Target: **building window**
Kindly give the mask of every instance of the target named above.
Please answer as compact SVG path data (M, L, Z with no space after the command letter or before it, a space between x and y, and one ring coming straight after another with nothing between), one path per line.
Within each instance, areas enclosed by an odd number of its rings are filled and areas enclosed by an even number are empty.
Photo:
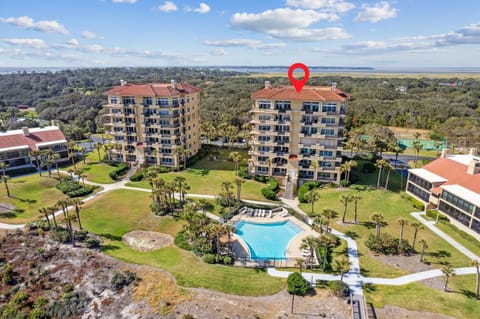
M441 198L459 208L469 213L473 213L474 209L474 205L464 200L459 197L452 194L444 190L442 192Z
M168 98L157 98L157 105L162 106L168 106L169 104Z
M470 223L472 217L468 215L454 207L442 200L440 200L439 207L438 209L442 212L448 215L461 223L466 226L469 227Z
M258 156L257 160L259 161L257 162L264 162L270 157L264 156Z
M151 105L153 104L152 99L152 97L144 97L143 100L143 104L146 105Z
M414 174L410 173L409 172L408 180L414 183L425 190L430 190L432 187L432 183L429 182L421 178Z
M178 98L177 99L176 97L172 99L172 105L174 106L178 106L179 105Z
M115 96L111 96L110 99L110 103L113 104L118 104L118 97Z
M311 113L314 112L318 112L319 110L319 102L303 102L303 106L302 110L305 112Z
M123 103L124 105L128 105L135 104L135 102L134 97L129 96L131 97L126 96L128 97L124 97L123 99Z
M277 110L281 112L283 112L291 110L291 102L289 101L276 101L275 104L275 110Z
M409 192L422 199L423 201L428 202L430 197L430 193L428 192L427 192L421 188L410 182L408 182L407 189Z
M259 152L268 152L270 151L270 147L266 146L259 146L258 149Z
M258 127L259 131L270 131L271 127L266 125L259 125Z
M331 151L319 151L319 156L324 157L333 157L333 152Z
M259 101L258 104L259 109L270 109L271 107L271 102L269 101Z
M330 136L334 136L335 134L335 130L333 129L322 128L320 131L320 134L323 135Z
M257 167L257 173L263 174L267 174L268 172L268 167L264 167L261 166Z
M326 118L322 118L321 121L322 125L323 124L331 126L329 125L335 125L336 121L335 118L331 118L327 117Z
M266 142L270 141L270 136L260 135L258 138L259 141L262 142Z
M269 121L271 119L270 115L266 115L262 114L260 115L259 116L259 121Z
M334 162L323 161L319 161L319 166L325 168L330 168L334 166L333 163Z
M331 113L336 113L336 109L337 105L334 103L324 103L322 107L322 112Z

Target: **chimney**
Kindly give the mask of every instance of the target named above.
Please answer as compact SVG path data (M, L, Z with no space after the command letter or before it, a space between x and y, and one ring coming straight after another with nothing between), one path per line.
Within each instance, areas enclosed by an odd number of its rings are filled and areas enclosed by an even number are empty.
M442 149L441 156L441 158L446 158L448 153L449 153L449 149L445 148L446 149Z
M265 81L264 83L265 89L270 88L271 88L271 84L270 81Z
M120 85L123 86L125 86L127 83L128 82L122 79L120 81Z
M480 171L480 161L479 161L475 159L471 159L470 161L467 169L467 173L470 175L474 175L479 173Z
M56 126L55 120L52 119L51 122L51 126Z
M29 130L29 128L27 127L22 127L22 129L24 136L28 136L30 135Z
M171 82L171 87L174 89L176 89L176 81L172 79L170 82Z
M332 91L336 91L337 83L336 82L332 82L331 86L332 90Z
M476 156L477 154L477 149L475 148L470 148L469 152L469 156Z

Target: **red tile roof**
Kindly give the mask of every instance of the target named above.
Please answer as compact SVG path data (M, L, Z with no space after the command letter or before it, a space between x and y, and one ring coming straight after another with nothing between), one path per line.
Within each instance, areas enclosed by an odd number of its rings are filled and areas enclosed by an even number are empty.
M254 99L290 100L319 101L344 101L350 98L349 96L341 90L337 88L333 89L332 87L306 86L298 93L293 86L281 86L275 87L265 88L254 93L250 96Z
M441 185L453 185L457 184L474 192L480 195L480 173L475 174L471 175L467 173L467 166L455 160L448 158L440 158L433 161L423 167L423 168L448 180L448 181Z
M40 128L33 128L29 129L30 133L27 137L24 135L22 130L8 131L4 133L0 133L0 149L28 145L31 150L38 150L37 144L41 143L45 143L65 140L65 136L58 127L52 127Z
M151 83L149 84L127 84L114 87L104 92L104 95L111 96L157 96L164 97L173 96L181 94L186 94L200 91L200 88L194 86L189 84L183 83L176 83L174 89L170 83Z

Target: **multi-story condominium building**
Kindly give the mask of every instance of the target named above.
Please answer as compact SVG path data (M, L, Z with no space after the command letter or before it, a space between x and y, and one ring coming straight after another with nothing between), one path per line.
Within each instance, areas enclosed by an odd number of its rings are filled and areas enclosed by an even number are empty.
M431 208L436 208L442 213L448 215L453 223L480 239L480 157L476 156L476 149L471 149L469 155L448 155L448 150L443 150L442 156L426 165L422 168L410 169L406 188L406 192L418 199Z
M44 151L49 149L59 155L58 161L60 162L69 160L67 146L67 142L64 135L57 126L49 126L42 128L29 128L25 127L19 130L12 130L0 133L0 161L8 164L7 170L16 170L32 168L37 165L35 157L30 156L30 151Z
M267 81L264 89L251 94L255 102L252 112L253 116L251 135L252 135L249 166L249 174L272 176L278 179L281 186L286 187L285 194L292 197L300 183L307 181L319 181L325 183L338 183L340 179L340 173L338 169L341 163L341 158L345 105L349 96L336 87L335 83L330 87L306 86L299 94L292 86L274 87Z
M112 136L112 142L115 146L113 150L113 160L119 161L143 163L175 167L181 163L183 159L187 159L196 154L200 147L200 89L188 84L176 83L173 79L170 83L138 84L128 84L122 81L120 86L115 87L105 92L108 97L108 104L104 106L108 109L106 129Z

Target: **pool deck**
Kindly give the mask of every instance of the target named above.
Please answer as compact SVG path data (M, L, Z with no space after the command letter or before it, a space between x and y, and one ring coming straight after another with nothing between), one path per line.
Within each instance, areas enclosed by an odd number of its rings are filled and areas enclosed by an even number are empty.
M265 224L285 221L289 221L300 227L303 231L292 238L288 244L286 251L286 256L288 264L287 267L293 267L297 258L308 259L302 255L302 251L300 246L302 239L308 236L312 236L319 237L318 233L314 231L307 225L290 215L282 216L276 213L277 214L272 214L272 218L266 217L253 217L246 214L235 215L231 220L231 222L235 223L241 220L256 223L265 223ZM236 256L240 258L250 258L250 252L247 244L239 236L234 234L231 239L234 239L233 250Z

